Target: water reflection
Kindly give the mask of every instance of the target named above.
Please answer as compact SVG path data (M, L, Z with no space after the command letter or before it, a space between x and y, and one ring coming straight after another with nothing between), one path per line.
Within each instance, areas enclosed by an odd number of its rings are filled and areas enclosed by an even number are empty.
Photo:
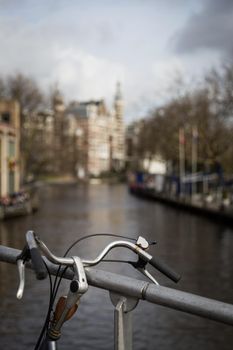
M152 248L152 252L158 255L183 274L180 284L176 286L158 273L156 275L162 284L232 303L233 299L232 291L233 257L231 253L233 248L233 233L231 229L189 214L176 211L163 205L140 200L129 195L124 185L110 186L106 185L90 186L47 186L42 195L41 210L35 215L1 223L0 228L1 243L18 248L23 248L25 231L33 228L57 254L62 254L73 241L85 234L100 232L110 232L130 235L135 237L139 234L143 234L149 239L159 241L158 245ZM134 312L134 348L154 350L156 348L165 349L233 349L232 328L213 322L143 302L142 301ZM32 273L28 270L25 296L21 303L14 298L18 279L15 267L0 263L1 282L0 287L0 306L1 318L0 331L2 348L15 349L27 349L32 348L46 312L46 306L48 302L48 281L37 282ZM113 348L113 310L107 292L90 288L81 305L78 314L64 329L64 336L61 342L61 349L75 348L86 349L92 348L104 350ZM72 252L88 257L95 257L103 246L111 240L104 238L98 238L83 242ZM102 264L102 268L140 278L137 272L122 264L118 266ZM124 250L120 255L116 252L111 255L115 257L127 257Z

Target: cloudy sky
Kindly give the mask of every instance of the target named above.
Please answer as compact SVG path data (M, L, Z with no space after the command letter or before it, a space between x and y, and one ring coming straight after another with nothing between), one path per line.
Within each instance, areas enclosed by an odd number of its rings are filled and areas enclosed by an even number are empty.
M233 53L233 0L84 0L0 0L0 76L20 72L34 77L44 89L48 89L54 82L58 83L67 100L74 99L80 100L105 98L110 107L114 93L116 82L121 81L126 107L125 115L127 121L140 117L153 107L163 102L169 95L170 91L169 87L180 74L190 83L199 79L207 69L229 59Z

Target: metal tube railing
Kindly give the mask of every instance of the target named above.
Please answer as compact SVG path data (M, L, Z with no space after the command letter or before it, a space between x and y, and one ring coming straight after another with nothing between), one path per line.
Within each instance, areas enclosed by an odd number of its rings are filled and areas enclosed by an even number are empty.
M91 268L86 268L87 279L90 285L123 295L129 297L145 300L149 302L167 307L220 322L231 325L233 325L233 305L192 294L169 288L155 285L144 281L137 280L112 273ZM0 261L16 264L16 258L20 251L16 249L0 246ZM52 274L56 274L58 267L55 265L47 261L50 270ZM72 271L67 270L63 278L72 279L73 275Z

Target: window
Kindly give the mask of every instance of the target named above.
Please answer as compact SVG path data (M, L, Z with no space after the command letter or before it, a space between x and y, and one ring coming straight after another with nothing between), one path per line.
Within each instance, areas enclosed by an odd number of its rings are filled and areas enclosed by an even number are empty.
M8 188L9 194L10 194L14 193L15 189L15 158L15 142L11 140L10 140L8 144L8 158L9 156L8 165L9 169L8 182Z
M6 123L10 123L11 116L9 112L3 112L5 113L1 113L1 114L0 117L1 115L0 121Z
M9 141L9 145L8 152L9 157L15 157L15 142L13 141Z
M9 189L9 194L13 194L15 191L15 173L14 171L10 171L9 174L9 185L8 183Z

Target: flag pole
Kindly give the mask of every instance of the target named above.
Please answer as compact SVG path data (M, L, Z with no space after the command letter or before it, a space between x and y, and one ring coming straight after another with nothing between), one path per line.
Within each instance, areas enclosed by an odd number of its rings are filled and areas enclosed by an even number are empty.
M196 126L193 126L192 129L192 186L191 191L192 189L191 196L193 202L193 200L197 190L197 185L195 177L195 175L197 171L197 145L198 135L198 131Z
M179 131L179 166L180 184L180 197L182 196L184 192L184 188L183 179L185 175L185 151L184 146L185 142L184 133L184 128L180 128Z

